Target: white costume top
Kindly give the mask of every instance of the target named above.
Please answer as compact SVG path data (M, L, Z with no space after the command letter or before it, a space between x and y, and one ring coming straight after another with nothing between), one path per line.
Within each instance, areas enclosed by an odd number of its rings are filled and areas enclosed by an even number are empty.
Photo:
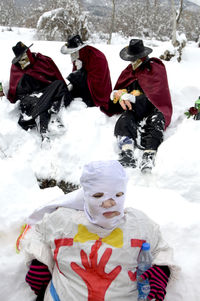
M174 268L172 250L162 238L159 230L159 226L152 221L143 212L130 208L126 209L125 213L117 227L113 230L104 229L94 224L90 223L83 211L66 208L60 208L50 214L45 214L44 218L29 231L21 242L21 246L27 256L27 262L35 258L47 265L52 274L52 279L47 288L44 301L64 301L68 300L73 301L97 301L110 300L121 301L137 301L137 287L135 279L137 263L137 259L141 246L144 241L150 243L153 260L153 264L162 265L168 265L171 269L172 276Z

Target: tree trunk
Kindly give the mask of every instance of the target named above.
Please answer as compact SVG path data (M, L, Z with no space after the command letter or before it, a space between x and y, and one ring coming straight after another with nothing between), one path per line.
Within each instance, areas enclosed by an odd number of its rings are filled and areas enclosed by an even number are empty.
M112 5L113 3L112 10L111 25L110 27L109 36L107 43L107 44L111 44L112 34L114 29L115 19L115 0L112 0Z
M180 19L183 9L183 0L180 0L180 3L179 12L178 12L176 20L177 24L179 23Z
M177 13L174 0L171 0L172 14L173 25L172 26L172 45L175 47L179 45L179 42L177 41L176 34L177 30L177 26L180 20L181 15L183 8L183 0L180 0L180 5L179 10Z

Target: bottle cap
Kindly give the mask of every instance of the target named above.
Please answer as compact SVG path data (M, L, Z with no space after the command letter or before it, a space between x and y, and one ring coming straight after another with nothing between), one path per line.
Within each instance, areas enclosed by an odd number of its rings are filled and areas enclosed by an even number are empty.
M146 250L144 251L150 250L150 244L148 243L143 243L142 246L142 250Z

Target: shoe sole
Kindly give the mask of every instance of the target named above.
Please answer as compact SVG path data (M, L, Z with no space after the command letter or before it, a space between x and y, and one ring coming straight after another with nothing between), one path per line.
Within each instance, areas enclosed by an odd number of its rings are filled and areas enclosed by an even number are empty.
M146 167L142 169L141 168L141 172L144 174L150 174L152 170L152 168Z

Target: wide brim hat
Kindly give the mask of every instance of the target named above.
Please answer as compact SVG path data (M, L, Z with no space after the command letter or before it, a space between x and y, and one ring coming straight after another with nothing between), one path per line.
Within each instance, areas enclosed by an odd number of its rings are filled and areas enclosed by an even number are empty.
M126 61L136 61L137 59L145 57L153 51L151 48L147 47L145 47L142 40L138 39L131 39L128 46L124 47L120 52L120 54L119 54L122 59Z
M83 43L83 42L80 36L78 35L74 35L76 36L69 37L68 41L62 46L60 51L61 51L62 54L71 54L79 50L88 45L87 43Z
M15 55L14 59L12 60L12 64L16 64L21 58L26 51L33 45L33 43L29 46L27 46L21 42L19 42L13 47L12 48L12 49Z

